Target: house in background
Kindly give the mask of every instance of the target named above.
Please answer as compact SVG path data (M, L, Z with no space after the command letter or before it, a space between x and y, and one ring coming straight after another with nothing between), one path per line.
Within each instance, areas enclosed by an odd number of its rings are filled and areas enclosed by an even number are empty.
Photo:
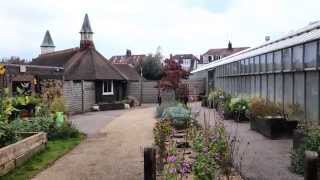
M176 62L180 64L183 69L190 72L191 71L197 68L197 65L200 61L197 57L192 54L177 54L172 57Z
M139 63L145 59L146 55L144 54L136 55L132 55L132 54L131 50L127 49L125 55L121 55L113 56L109 59L113 64L128 64L134 66L138 65Z
M226 48L224 48L210 49L200 57L200 66L220 59L231 55L235 53L237 53L244 50L250 48L248 47L232 47L232 44L229 40L228 47Z
M41 54L31 62L32 65L45 66L55 66L64 68L64 76L63 91L68 110L73 113L80 112L84 112L90 110L93 104L105 104L123 100L126 96L126 87L129 79L133 78L133 75L127 75L121 71L125 68L117 68L96 50L92 37L93 33L88 16L86 13L80 33L81 37L80 43L80 47L57 51L55 51L53 42L49 32L47 31L41 46Z

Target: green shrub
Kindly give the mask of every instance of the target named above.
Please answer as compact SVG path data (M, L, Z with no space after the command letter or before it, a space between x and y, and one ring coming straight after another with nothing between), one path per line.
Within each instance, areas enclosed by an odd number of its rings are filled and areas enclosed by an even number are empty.
M240 113L244 112L249 109L248 101L244 99L240 98L232 98L230 101L229 107L230 105L230 111L234 113Z
M163 118L167 118L167 119L171 120L172 124L173 127L179 129L183 129L187 128L188 125L191 119L191 111L188 109L182 104L177 104L177 105L173 107L169 107L166 109L165 110L163 114Z
M156 118L160 118L162 117L164 112L167 108L176 106L178 103L179 102L173 101L171 102L170 102L163 103L159 106L156 108Z
M75 128L72 124L66 121L65 121L63 125L60 127L55 127L53 130L52 128L48 134L48 139L61 139L76 138L80 136L80 134L79 130Z
M300 145L298 149L294 150L293 151L291 154L291 169L296 173L300 174L304 174L304 152L308 150L311 151L319 152L320 142L320 129L318 128L316 129L310 129L306 131L306 134L304 144Z
M50 106L50 111L53 112L67 112L67 108L65 107L64 100L62 97L58 97L54 98L54 99Z
M7 123L2 121L0 121L0 147L2 147L13 143L17 141L18 139L13 128Z
M52 117L36 117L28 120L24 120L18 119L10 123L10 125L15 132L42 132L40 131L46 132L49 140L56 139L65 139L70 138L79 137L80 133L77 129L72 126L69 122L65 121L63 125L61 127L57 127L55 121Z

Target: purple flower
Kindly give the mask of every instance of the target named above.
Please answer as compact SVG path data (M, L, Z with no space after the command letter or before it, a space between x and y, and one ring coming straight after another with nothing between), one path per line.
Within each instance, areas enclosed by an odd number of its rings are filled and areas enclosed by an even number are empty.
M204 153L208 153L208 148L206 147L204 147L203 150Z
M191 172L191 164L189 162L185 161L183 161L180 166L180 167L179 171L182 176L184 176L186 173Z
M170 163L172 163L176 162L177 159L176 156L172 155L167 157L167 161Z
M170 168L169 171L169 173L173 174L177 172L176 168Z

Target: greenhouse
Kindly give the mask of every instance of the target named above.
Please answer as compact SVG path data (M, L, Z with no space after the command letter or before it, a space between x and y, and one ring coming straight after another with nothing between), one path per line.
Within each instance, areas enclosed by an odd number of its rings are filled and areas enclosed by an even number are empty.
M234 96L251 97L258 96L273 102L277 102L282 104L284 109L289 105L296 105L299 109L299 120L306 120L312 122L318 123L320 114L319 107L320 96L319 95L320 86L319 71L319 51L320 29L320 22L316 22L308 25L308 26L275 40L266 42L262 45L245 50L235 54L213 62L206 65L193 71L192 74L196 75L205 72L208 85L208 89L221 89Z

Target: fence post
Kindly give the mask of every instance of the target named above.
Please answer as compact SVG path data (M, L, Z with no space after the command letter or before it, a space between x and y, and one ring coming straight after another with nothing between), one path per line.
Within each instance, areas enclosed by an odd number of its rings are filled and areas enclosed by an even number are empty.
M144 148L144 180L156 180L156 149L153 147L148 147Z
M305 151L304 169L304 179L307 180L316 180L317 178L317 165L318 153L313 151Z

